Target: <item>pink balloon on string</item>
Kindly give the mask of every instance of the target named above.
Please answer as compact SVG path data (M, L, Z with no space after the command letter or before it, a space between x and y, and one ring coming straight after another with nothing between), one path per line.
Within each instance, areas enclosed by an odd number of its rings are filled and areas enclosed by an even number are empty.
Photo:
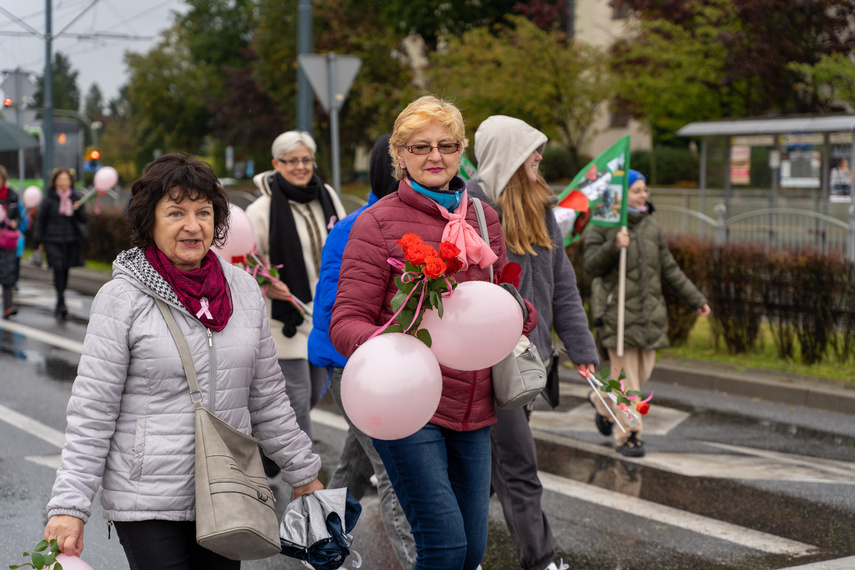
M93 570L91 566L78 557L69 556L62 553L56 556L56 561L61 564L64 570Z
M101 194L114 187L118 183L119 175L115 168L108 166L103 166L97 170L94 176L93 183L96 190Z
M214 251L218 253L230 263L234 257L245 256L252 252L255 248L254 228L249 218L243 209L233 204L229 204L229 227L225 243L221 246L213 246Z
M452 294L443 298L444 315L440 319L436 310L426 311L420 327L429 330L432 342L431 350L441 365L460 370L477 370L491 367L509 355L517 343L522 332L523 322L522 311L519 304L511 294L500 286L481 281L471 281L458 284Z
M22 201L26 209L31 209L36 208L40 205L42 198L42 192L40 188L36 186L29 186L24 191L22 197Z
M412 336L399 333L380 334L365 342L353 354L342 372L341 391L342 403L346 413L355 426L368 435L377 439L390 440L401 439L413 434L426 425L437 410L442 391L442 377L439 364L430 350L424 343Z

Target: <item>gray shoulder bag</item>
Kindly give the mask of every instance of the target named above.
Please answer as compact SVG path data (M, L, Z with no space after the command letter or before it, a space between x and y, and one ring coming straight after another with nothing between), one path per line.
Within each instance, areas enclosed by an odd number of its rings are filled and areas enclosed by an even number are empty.
M533 401L546 385L547 376L545 367L539 355L536 347L525 335L521 335L519 340L512 353L491 368L494 399L497 407L501 409L515 409L523 407ZM489 237L481 201L477 198L472 198L482 238L489 245ZM491 264L490 269L490 280L493 281L493 269ZM520 294L514 290L511 294L515 293L517 298Z
M264 472L256 439L235 429L204 408L194 366L187 343L166 303L156 298L157 305L164 317L178 349L189 385L191 398L195 407L195 440L196 539L199 545L232 560L250 560L266 558L281 552L278 521L274 509L275 499Z

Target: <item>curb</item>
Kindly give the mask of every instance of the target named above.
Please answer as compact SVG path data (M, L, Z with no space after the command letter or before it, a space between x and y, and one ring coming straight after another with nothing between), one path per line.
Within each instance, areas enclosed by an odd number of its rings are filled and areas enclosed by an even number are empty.
M813 380L809 377L794 378L763 373L749 374L712 368L700 369L704 362L693 365L660 360L656 363L651 381L684 387L744 397L761 399L767 401L851 415L855 415L855 389L833 385L821 380ZM575 372L563 367L560 372L561 381L572 382L581 380Z

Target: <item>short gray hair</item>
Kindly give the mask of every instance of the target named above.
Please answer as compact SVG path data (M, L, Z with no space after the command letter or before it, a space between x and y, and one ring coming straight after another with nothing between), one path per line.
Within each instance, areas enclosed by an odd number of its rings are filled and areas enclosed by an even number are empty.
M271 148L273 159L278 159L284 155L298 150L300 146L305 146L311 153L314 158L317 148L314 139L307 132L301 131L288 131L279 135L274 141Z

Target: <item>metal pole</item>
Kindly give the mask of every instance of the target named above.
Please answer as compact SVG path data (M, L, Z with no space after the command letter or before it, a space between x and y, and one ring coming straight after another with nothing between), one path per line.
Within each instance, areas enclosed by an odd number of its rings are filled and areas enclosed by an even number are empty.
M575 0L568 0L567 12L567 27L566 34L568 39L574 39L575 35Z
M43 173L44 187L46 190L53 170L53 154L54 150L53 131L53 88L52 65L52 0L46 0L45 62L43 98L43 120L42 129L44 140Z
M16 123L19 128L23 128L23 82L24 76L19 67L15 71L15 101L17 106ZM24 149L19 147L18 152L18 161L19 187L18 189L19 193L23 193L25 182L25 171Z
M335 53L329 53L327 57L327 62L330 109L330 120L332 155L333 185L335 191L341 193L340 166L340 159L338 113L341 103L339 100L336 83L337 71L337 58Z
M705 201L707 186L707 170L708 138L704 136L701 140L701 152L699 170L699 182L700 198L699 211L703 214L705 214ZM703 228L703 221L698 217L698 236L702 238Z
M301 66L297 68L297 112L296 121L298 130L313 134L312 100L312 93L311 86ZM297 55L310 54L312 50L313 25L311 0L300 0L298 7L298 24Z

